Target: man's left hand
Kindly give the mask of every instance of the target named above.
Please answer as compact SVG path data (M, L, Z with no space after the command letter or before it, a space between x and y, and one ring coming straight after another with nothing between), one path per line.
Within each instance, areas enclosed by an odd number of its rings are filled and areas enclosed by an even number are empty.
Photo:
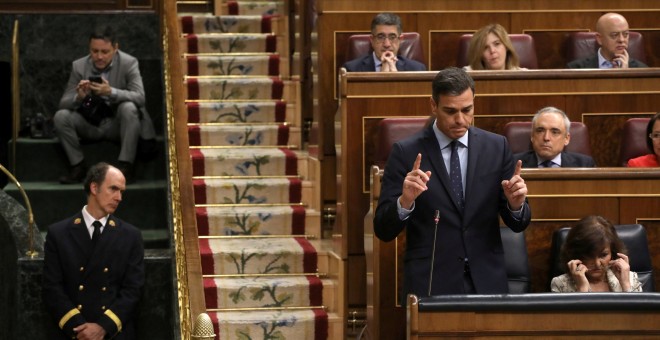
M106 333L104 329L100 325L96 323L85 323L73 329L76 334L76 338L83 340L103 340Z
M397 72L396 63L398 59L394 53L390 51L387 51L382 54L381 59L381 72Z
M112 90L107 80L102 78L102 83L89 82L89 87L94 94L100 96L109 96L112 92Z
M508 202L510 208L514 211L521 209L525 201L527 192L527 187L522 177L520 176L522 167L522 160L517 160L516 168L512 177L510 180L505 180L501 183L503 190Z

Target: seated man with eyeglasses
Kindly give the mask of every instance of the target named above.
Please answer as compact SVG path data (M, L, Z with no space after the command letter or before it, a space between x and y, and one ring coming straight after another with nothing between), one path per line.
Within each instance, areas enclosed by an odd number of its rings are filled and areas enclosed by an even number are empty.
M426 71L426 66L420 62L402 57L398 53L400 45L402 30L401 20L397 15L390 13L380 13L374 17L371 23L371 35L370 39L373 53L359 57L353 60L346 62L343 66L348 72L386 72L409 71Z
M627 164L628 167L656 167L660 166L660 112L658 112L649 120L646 131L646 140L650 153L636 158L630 159Z
M560 109L553 107L544 107L535 114L532 120L531 142L532 146L532 150L525 152L515 154L514 159L522 161L522 168L547 168L570 167L596 167L595 162L591 156L573 152L564 151L565 146L569 144L570 140L570 128L571 124L566 114Z
M648 66L640 61L630 58L627 51L629 40L629 26L625 17L617 13L606 13L599 18L596 24L596 38L597 42L600 47L597 53L593 55L583 59L574 60L567 64L567 68L643 68Z

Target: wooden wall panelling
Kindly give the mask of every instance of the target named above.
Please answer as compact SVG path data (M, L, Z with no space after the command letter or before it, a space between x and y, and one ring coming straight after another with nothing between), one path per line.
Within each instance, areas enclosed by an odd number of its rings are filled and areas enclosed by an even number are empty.
M634 223L638 223L644 225L646 229L649 242L649 252L652 254L660 254L660 218L652 218L644 217L640 218L636 218ZM659 267L658 262L660 259L657 255L652 258L654 269L654 286L656 287L656 291L660 291L660 270L656 269ZM657 211L657 207L660 206L660 199L653 199L648 202L655 205L651 208ZM625 212L631 211L628 207L629 203L635 205L639 203L631 200L626 200L624 203L626 207Z

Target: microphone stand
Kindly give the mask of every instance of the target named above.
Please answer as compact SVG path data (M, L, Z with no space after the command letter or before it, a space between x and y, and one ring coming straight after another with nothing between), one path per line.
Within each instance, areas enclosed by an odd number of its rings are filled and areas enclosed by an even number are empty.
M431 296L432 283L433 279L434 261L436 249L437 230L440 216L439 210L436 210L434 216L434 224L435 222L434 231L433 245L432 252L432 256L430 268L430 276L428 290L428 296Z
M0 170L6 174L11 181L15 184L22 195L26 205L27 209L28 217L28 221L29 249L25 254L31 258L35 258L39 253L34 249L34 236L33 234L34 230L33 226L34 224L34 220L32 208L29 200L25 191L21 185L18 181L5 167L0 164Z

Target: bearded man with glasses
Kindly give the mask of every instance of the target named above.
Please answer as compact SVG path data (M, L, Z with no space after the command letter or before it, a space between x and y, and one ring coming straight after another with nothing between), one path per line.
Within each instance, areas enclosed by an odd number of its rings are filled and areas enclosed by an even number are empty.
M385 72L410 71L426 71L426 66L420 62L403 57L398 54L401 41L402 31L401 19L397 15L390 13L380 13L374 17L371 23L371 34L370 41L373 52L345 63L343 66L349 72Z

